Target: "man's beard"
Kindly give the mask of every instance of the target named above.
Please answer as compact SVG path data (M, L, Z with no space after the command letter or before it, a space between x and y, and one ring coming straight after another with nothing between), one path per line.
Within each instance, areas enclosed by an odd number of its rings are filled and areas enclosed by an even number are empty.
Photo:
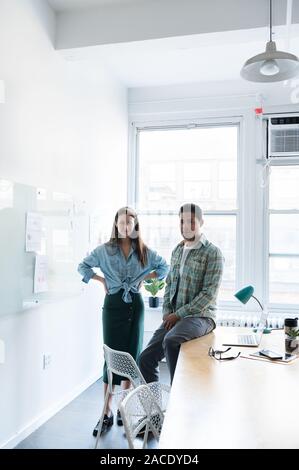
M189 241L194 241L195 239L195 234L190 237L185 236L182 232L182 235L184 239L184 240Z

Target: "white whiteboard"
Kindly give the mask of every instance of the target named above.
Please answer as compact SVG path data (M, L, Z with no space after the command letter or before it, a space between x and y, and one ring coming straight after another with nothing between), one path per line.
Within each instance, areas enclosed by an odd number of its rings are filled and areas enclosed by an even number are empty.
M35 305L39 305L45 302L59 300L82 293L83 287L80 276L77 271L78 264L86 255L89 245L89 216L83 202L76 202L70 195L0 179L0 315L4 315L18 312ZM41 249L38 254L46 255L48 262L48 292L34 293L34 272L36 252L26 252L25 248L26 226L26 218L28 211L42 215L42 232Z

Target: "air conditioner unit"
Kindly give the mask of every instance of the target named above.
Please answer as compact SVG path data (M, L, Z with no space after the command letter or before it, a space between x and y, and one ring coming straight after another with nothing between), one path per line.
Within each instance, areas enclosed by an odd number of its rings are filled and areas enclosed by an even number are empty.
M285 158L299 157L299 115L286 115L282 116L270 117L268 121L268 149L267 156L272 158L275 157L287 157Z

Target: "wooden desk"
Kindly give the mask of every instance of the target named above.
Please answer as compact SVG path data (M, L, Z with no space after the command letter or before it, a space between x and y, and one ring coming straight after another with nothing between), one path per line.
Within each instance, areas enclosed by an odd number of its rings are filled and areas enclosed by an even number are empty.
M281 364L241 358L225 362L221 362L207 356L210 345L221 350L226 348L222 346L223 338L232 333L248 332L248 329L240 328L217 327L215 331L207 336L184 343L181 348L159 445L160 449L263 448L299 448L299 359L289 364ZM284 332L280 330L264 336L260 347L282 352L284 348ZM253 352L260 348L233 347L230 352Z

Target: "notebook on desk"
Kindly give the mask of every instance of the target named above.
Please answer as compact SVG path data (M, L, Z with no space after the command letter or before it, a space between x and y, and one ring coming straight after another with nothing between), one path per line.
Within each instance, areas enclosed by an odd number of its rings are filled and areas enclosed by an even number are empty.
M223 345L226 346L239 346L254 347L258 347L261 341L264 330L266 327L268 313L262 311L260 319L257 326L256 333L240 334L236 334L231 336L224 340Z

